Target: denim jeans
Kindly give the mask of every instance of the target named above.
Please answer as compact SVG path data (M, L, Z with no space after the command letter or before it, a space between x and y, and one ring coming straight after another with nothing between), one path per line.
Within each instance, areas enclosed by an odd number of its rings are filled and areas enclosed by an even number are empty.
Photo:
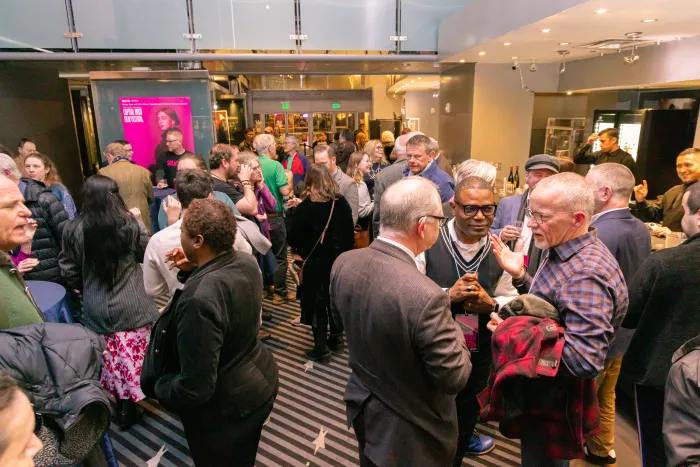
M287 236L285 222L283 217L281 215L277 216L267 217L271 228L270 233L273 253L277 261L278 269L275 273L275 277L274 284L276 293L282 295L287 295L287 286L286 281L288 268L287 247Z

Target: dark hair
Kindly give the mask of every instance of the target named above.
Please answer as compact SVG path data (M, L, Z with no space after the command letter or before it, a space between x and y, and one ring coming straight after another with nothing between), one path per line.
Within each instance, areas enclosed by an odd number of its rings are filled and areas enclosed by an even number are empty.
M333 177L328 169L325 165L313 164L307 171L304 181L305 187L302 198L310 197L312 202L324 202L339 198L339 188Z
M559 162L559 173L570 172L574 172L575 164L572 159L566 156L557 156L556 158Z
M202 155L191 153L185 153L178 159L178 163L184 160L193 160L199 169L204 171L208 171L207 164Z
M6 147L6 146L1 143L0 144L0 153L10 155Z
M455 189L455 194L457 194L464 190L473 189L481 189L485 190L492 191L492 187L487 181L482 178L474 176L468 176L459 183Z
M130 145L131 143L129 141L125 140L121 139L123 140L116 140L112 142L117 143L118 143L122 145Z
M335 132L333 136L333 140L335 141L339 140L340 134L340 132Z
M348 140L337 145L337 149L334 151L337 163L344 163L348 161L353 152L357 151L356 145L352 141Z
M110 286L114 283L120 262L136 252L136 246L139 234L139 227L137 222L128 210L120 195L117 183L111 178L101 175L94 175L87 179L83 188L83 209L79 218L82 222L82 226L84 242L84 259L86 270L95 275L99 281Z
M336 157L336 152L332 145L318 145L314 150L314 158L317 153L322 153L324 152L328 154L329 160Z
M436 143L429 137L422 134L416 134L409 139L406 143L406 149L409 146L423 146L427 154L438 151L439 149Z
M159 109L156 115L161 112L167 114L170 119L174 121L176 125L180 125L180 120L175 110L169 107L164 107L160 109Z
M237 229L236 220L232 210L226 205L220 201L211 199L196 199L191 202L184 216L182 223L182 228L193 238L200 234L203 238L205 242L216 254L232 250Z
M29 142L34 143L34 141L33 140L29 138L24 137L20 139L18 144L18 148L23 148L24 144Z
M177 172L175 183L178 199L184 209L187 209L193 200L206 198L213 193L213 181L208 172L200 170L185 170Z
M234 156L236 154L234 149L232 146L225 144L217 144L211 148L209 152L209 163L212 170L218 169L221 165L223 161L230 161Z
M354 135L352 131L348 129L341 131L341 135L345 140L350 141L354 141Z
M687 203L689 210L692 215L700 211L700 182L695 182L688 187L687 191L689 195Z
M609 128L602 130L599 134L599 136L607 135L610 138L616 138L619 142L619 130L616 128Z
M255 133L255 130L253 128L249 127L245 129L244 134L244 135L250 132Z

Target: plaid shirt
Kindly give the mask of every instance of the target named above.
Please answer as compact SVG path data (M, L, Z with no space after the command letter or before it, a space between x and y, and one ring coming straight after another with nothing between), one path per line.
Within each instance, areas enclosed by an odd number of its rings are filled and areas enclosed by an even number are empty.
M492 349L493 363L487 388L478 396L482 421L500 421L499 429L505 437L519 439L525 430L537 432L548 456L553 459L571 459L584 457L583 446L587 438L599 431L599 410L595 380L574 378L565 371L559 372L565 341L565 329L552 320L526 316L510 317L498 326L492 337Z
M628 295L627 286L617 262L604 244L598 239L594 227L587 233L548 250L538 273L534 279L527 275L519 281L513 281L519 292L533 294L547 301L557 308L563 320L565 331L565 343L563 357L564 364L574 376L581 378L593 378L603 369L608 347L628 308Z

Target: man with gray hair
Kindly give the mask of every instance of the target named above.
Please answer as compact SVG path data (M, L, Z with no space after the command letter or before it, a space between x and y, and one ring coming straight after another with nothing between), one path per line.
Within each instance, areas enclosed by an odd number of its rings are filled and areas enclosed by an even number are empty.
M299 146L298 139L294 136L286 136L283 145L285 156L281 162L283 168L288 172L292 172L292 186L296 194L299 194L299 189L297 188L304 180L306 172L312 165L306 156L299 154L298 150Z
M454 195L454 181L451 176L439 168L435 159L438 154L439 148L436 142L430 138L424 135L415 135L408 140L407 145L407 167L403 170L404 176L414 175L422 177L432 181L436 184L440 193L442 202L448 202Z
M155 200L150 174L148 170L131 162L131 155L127 154L125 146L121 142L115 141L106 146L104 153L109 165L99 170L98 174L106 176L114 180L118 184L120 194L128 209L138 209L141 214L141 219L149 232L153 232L149 206Z
M382 170L375 178L374 193L374 202L375 204L373 218L373 229L375 238L379 235L381 200L383 193L390 185L404 178L403 172L407 165L406 152L406 146L409 139L413 136L423 134L419 132L411 132L402 135L394 141L394 152L396 159L392 165Z
M633 216L629 208L629 200L632 195L635 184L634 175L628 167L617 163L604 163L594 166L584 178L594 189L595 211L591 224L596 230L598 237L616 258L627 284L631 284L635 275L645 260L651 253L651 240L649 230L644 223ZM615 388L620 372L623 357L632 339L634 331L620 327L617 331L607 353L603 370L596 379L601 418L601 428L600 433L588 439L586 445L586 454L589 461L599 465L615 464L616 460L614 445L615 411Z
M352 370L345 394L348 426L353 425L359 447L361 466L395 465L445 466L452 464L458 436L455 396L466 384L472 368L464 337L451 316L449 295L417 268L416 257L434 244L445 221L438 192L433 182L417 177L410 177L391 185L382 198L382 221L379 237L367 248L350 251L340 255L333 265L330 288L332 312L343 322L350 353L349 364Z
M609 346L627 311L628 303L627 287L618 263L605 245L599 240L595 229L589 229L595 206L593 190L579 174L565 173L552 176L540 181L530 195L528 211L528 224L537 247L545 251L545 259L534 278L526 272L521 245L514 253L495 235L491 236L494 253L505 271L512 275L514 285L520 293L529 293L548 302L557 309L563 321L565 343L562 350L557 378L562 384L576 384L583 396L577 401L583 409L575 413L570 413L568 403L549 406L557 417L565 417L570 426L577 425L580 429L572 433L572 441L579 449L598 424L588 425L596 416L597 408L584 396L596 393L594 378L603 371ZM568 465L568 461L550 457L548 442L553 438L550 425L533 417L522 432L521 449L522 465L539 467ZM552 383L546 378L539 378L536 383L543 386L540 392L535 386L533 393L546 394ZM492 313L489 329L493 332L503 320L496 313ZM529 400L536 407L541 401ZM593 415L584 419L583 414Z
M459 186L464 180L470 177L476 177L485 180L489 185L493 192L497 173L497 169L493 164L483 161L472 159L462 162L457 168L455 175L455 186ZM450 201L443 203L443 210L448 218L452 219L454 217L450 202L454 202L454 197ZM498 201L494 193L494 199L497 205Z
M258 155L258 159L261 167L265 184L276 200L275 212L267 212L268 221L270 225L270 238L272 245L272 250L277 260L278 268L274 280L274 287L268 290L267 299L273 299L278 298L283 301L294 300L294 296L289 294L286 283L286 278L288 269L286 228L283 216L283 197L291 194L291 187L284 169L280 163L276 161L276 145L273 135L262 134L255 137L253 141L253 146Z

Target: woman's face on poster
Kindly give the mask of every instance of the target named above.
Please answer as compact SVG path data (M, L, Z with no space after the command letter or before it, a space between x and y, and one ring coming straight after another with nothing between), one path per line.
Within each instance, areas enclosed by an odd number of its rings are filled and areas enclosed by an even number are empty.
M161 111L157 113L157 122L158 126L161 131L165 131L176 126L176 124L174 120L170 118L170 116L166 113Z

